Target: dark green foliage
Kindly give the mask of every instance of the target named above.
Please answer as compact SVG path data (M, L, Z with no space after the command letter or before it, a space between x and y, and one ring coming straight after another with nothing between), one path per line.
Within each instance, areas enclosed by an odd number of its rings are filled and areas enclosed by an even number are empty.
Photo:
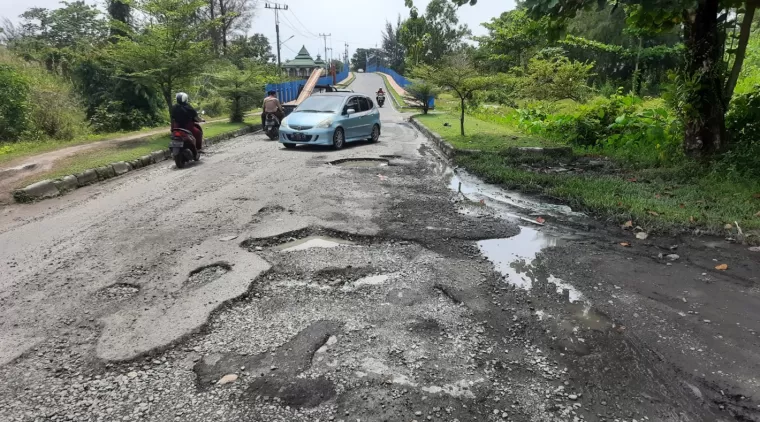
M29 82L22 74L19 70L4 64L0 64L0 141L10 141L20 139L23 133L28 130L28 117L30 90Z
M727 151L720 159L717 167L720 173L728 174L735 173L741 176L760 180L760 87L756 87L756 90L742 95L735 96L726 118L727 127L732 136L731 142Z

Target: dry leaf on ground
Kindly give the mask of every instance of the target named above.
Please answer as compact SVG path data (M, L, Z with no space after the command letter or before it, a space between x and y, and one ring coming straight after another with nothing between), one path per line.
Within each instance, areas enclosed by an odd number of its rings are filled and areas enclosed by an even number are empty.
M625 228L630 228L634 225L633 224L632 220L629 220L625 222L622 227Z
M630 243L626 242L620 242L620 245L624 247L630 247Z
M636 238L642 240L644 240L648 238L648 234L645 232L640 232L636 234Z
M653 211L648 211L649 214L653 216L659 216L659 214L657 212Z
M728 269L728 265L726 264L720 264L715 267L716 270L720 270L723 271Z
M540 216L536 218L536 222L540 223L541 224L545 223L546 220Z

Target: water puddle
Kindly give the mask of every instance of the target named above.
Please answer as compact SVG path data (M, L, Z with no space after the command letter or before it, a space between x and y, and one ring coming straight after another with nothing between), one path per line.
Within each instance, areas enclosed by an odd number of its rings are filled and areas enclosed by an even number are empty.
M370 158L354 158L350 159L343 159L332 161L329 164L341 167L361 168L374 167L379 167L388 166L390 162L386 159Z
M325 236L309 236L304 238L295 240L279 245L275 249L285 252L301 251L313 248L332 248L344 245L355 245L355 243L347 240Z
M477 243L482 254L493 263L496 270L502 274L508 283L525 290L531 290L537 282L552 284L558 293L567 295L570 302L583 301L583 295L571 285L550 274L543 274L531 265L538 253L545 248L561 245L563 239L545 233L529 227L520 227L520 233L514 237L484 240Z
M460 193L469 200L476 202L482 202L490 206L504 217L532 221L536 219L529 217L540 215L568 219L586 218L585 214L573 211L570 207L565 205L540 202L535 199L516 192L507 192L497 186L484 183L475 177L465 172L453 173L449 183L449 188L453 191Z

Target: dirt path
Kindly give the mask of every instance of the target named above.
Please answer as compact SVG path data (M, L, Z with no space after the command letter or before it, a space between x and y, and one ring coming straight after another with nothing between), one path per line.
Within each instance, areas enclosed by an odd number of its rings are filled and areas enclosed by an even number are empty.
M735 257L742 273L713 276L708 285L697 285L692 273L714 259L729 259L735 249L716 257L687 242L678 242L682 261L661 261L650 256L656 245L638 245L622 252L614 250L619 235L565 209L464 180L461 196L458 182L420 134L391 107L381 109L384 131L378 143L359 143L339 151L302 146L290 151L255 134L213 146L201 162L178 171L169 163L132 172L109 183L87 187L41 203L5 207L0 218L0 420L17 421L317 421L640 421L756 421L756 343L751 336L757 324L756 264ZM378 75L358 75L352 89L371 96L380 81ZM519 227L514 215L535 220L535 214L545 216L548 224ZM687 290L691 314L676 314L680 291ZM729 327L740 319L745 331Z
M28 157L22 157L0 164L0 205L12 202L11 194L13 189L17 187L18 183L32 176L50 171L56 163L67 158L83 152L94 151L126 143L167 132L167 128L158 128L153 130L130 135L126 135L100 141L67 147L51 151ZM227 119L208 120L206 123L220 122Z

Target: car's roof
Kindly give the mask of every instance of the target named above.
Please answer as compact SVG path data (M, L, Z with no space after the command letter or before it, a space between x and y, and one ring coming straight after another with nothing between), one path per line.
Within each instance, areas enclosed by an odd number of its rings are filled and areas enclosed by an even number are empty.
M352 92L336 91L335 92L315 93L311 95L312 97L317 96L332 96L330 97L340 96L345 97L359 95L363 95Z

